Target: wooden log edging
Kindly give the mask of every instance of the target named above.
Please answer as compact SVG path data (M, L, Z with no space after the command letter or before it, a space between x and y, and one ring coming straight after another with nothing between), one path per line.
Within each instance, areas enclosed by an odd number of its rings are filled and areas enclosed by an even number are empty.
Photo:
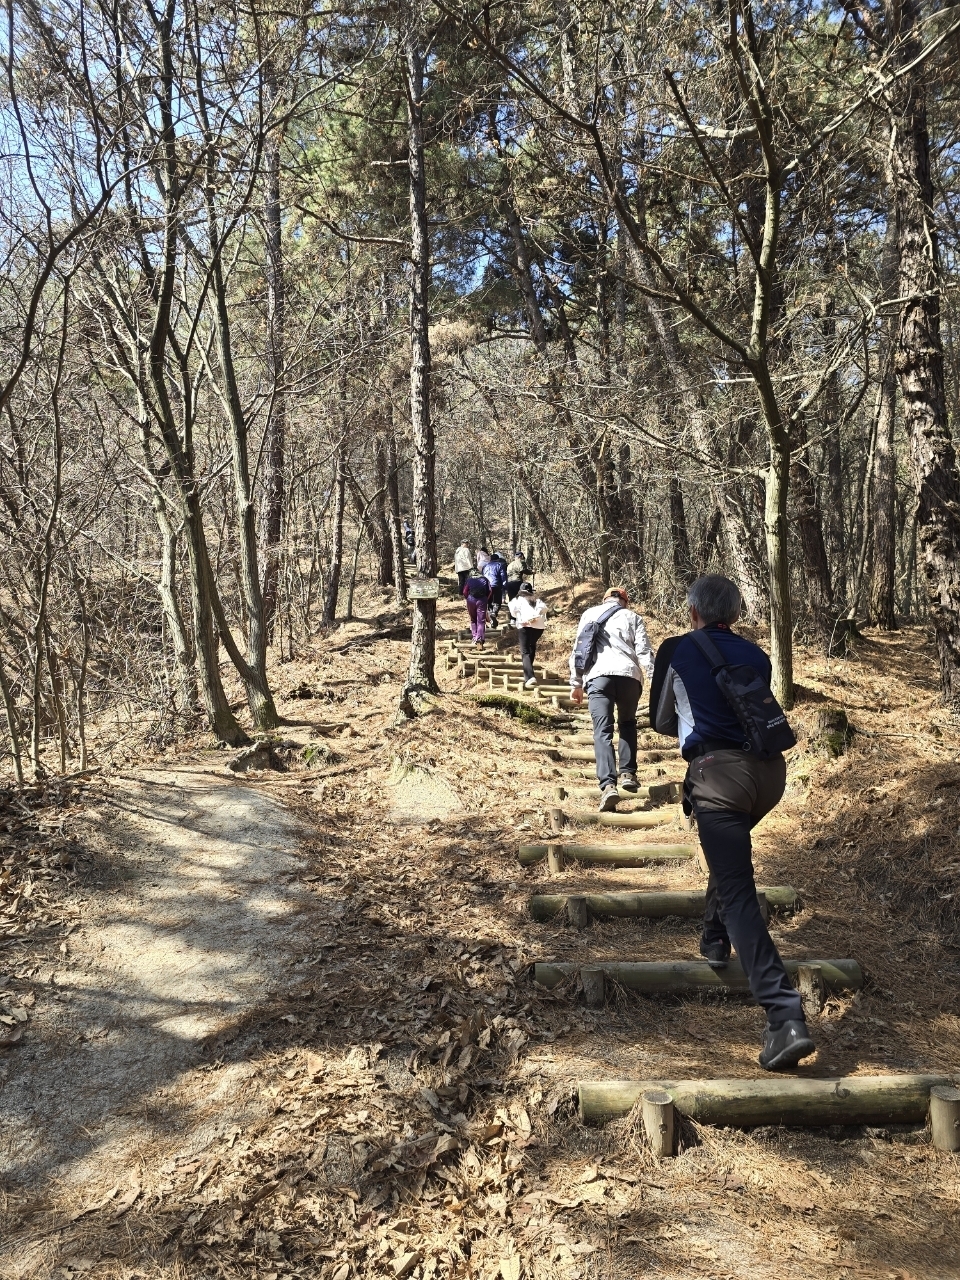
M696 849L694 845L650 844L633 846L564 844L551 842L549 847L558 849L564 857L577 861L623 867L640 866L659 861L686 861L696 857ZM531 865L545 858L548 850L548 844L531 844L519 846L518 857L521 865Z
M548 758L555 762L578 763L595 762L595 754L593 748L559 747L548 746L545 752ZM658 764L669 758L669 752L654 750L639 750L637 758L638 767L647 764ZM561 696L551 694L546 696Z
M567 820L573 825L597 825L633 829L643 829L666 825L674 821L678 816L675 810L661 810L645 812L577 812L567 814Z
M618 983L625 988L645 994L688 993L703 990L727 990L749 994L749 984L739 961L732 959L723 970L715 970L705 961L636 962L594 961L593 967L602 968L607 978ZM853 959L784 960L787 972L794 979L801 964L820 966L825 990L859 990L863 985L863 974L858 963ZM575 974L580 966L572 962L539 962L534 965L534 980L538 985L551 989Z
M951 1084L948 1076L919 1075L859 1076L829 1079L802 1079L794 1078L579 1082L580 1115L585 1123L599 1124L628 1115L645 1092L661 1088L671 1095L676 1110L699 1123L737 1127L768 1125L812 1126L869 1124L874 1125L922 1123L926 1119L932 1088Z
M578 895L584 898L590 916L622 918L642 918L657 919L670 916L684 918L702 918L705 909L706 895L702 890L685 891L627 891L591 892ZM528 904L531 918L539 922L545 922L561 914L570 900L570 895L560 893L532 895ZM766 896L768 905L774 910L791 911L795 909L797 900L796 890L790 886L770 886L760 889Z
M641 784L636 791L619 791L619 799L625 801L648 801L652 804L658 805L676 802L679 798L679 782L670 781L662 784ZM600 795L597 786L577 786L559 784L554 789L554 799L561 802L565 800L581 800Z

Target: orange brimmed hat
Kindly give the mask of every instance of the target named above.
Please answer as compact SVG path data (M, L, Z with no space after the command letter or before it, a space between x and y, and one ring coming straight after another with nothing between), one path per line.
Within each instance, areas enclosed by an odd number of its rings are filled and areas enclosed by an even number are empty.
M630 600L628 592L624 587L617 586L611 587L605 592L604 599L617 598L621 599L624 604L629 604Z

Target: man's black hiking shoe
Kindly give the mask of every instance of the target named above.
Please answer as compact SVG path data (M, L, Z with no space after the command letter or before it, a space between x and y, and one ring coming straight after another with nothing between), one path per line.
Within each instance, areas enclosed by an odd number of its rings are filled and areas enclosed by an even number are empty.
M729 943L719 942L704 943L701 939L700 948L700 953L707 961L712 969L721 969L726 967L730 959L731 949Z
M815 1045L803 1020L787 1020L775 1027L769 1025L765 1028L763 1048L759 1056L759 1064L769 1071L786 1070L796 1067L801 1060L815 1052Z

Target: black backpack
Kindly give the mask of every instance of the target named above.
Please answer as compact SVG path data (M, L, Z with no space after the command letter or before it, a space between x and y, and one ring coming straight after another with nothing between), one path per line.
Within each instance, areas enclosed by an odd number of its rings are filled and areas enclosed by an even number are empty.
M489 597L491 590L490 584L488 580L485 576L481 575L469 578L466 585L469 598L477 600L485 600Z
M797 740L783 711L767 683L754 667L743 664L729 664L703 629L689 632L691 638L711 665L711 672L720 690L739 720L745 735L744 748L764 760L773 758L796 744Z
M574 651L574 665L577 676L581 676L595 662L602 637L606 639L604 631L605 626L610 617L625 606L618 603L586 625L576 640Z

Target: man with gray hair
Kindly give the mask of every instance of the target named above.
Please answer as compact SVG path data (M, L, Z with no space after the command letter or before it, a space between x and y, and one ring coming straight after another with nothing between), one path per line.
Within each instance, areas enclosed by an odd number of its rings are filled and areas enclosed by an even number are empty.
M712 665L689 632L664 641L658 651L650 696L650 722L657 732L677 737L688 768L684 786L684 809L696 817L701 845L710 870L700 952L716 970L727 965L733 944L748 979L752 994L768 1015L759 1064L769 1070L790 1069L816 1050L807 1029L798 992L794 989L761 914L754 877L750 831L782 798L787 770L782 753L765 760L752 751L741 723L717 683ZM692 631L703 630L727 664L751 667L769 684L771 661L760 648L730 629L741 614L742 602L738 587L724 576L703 575L690 586L687 596Z

